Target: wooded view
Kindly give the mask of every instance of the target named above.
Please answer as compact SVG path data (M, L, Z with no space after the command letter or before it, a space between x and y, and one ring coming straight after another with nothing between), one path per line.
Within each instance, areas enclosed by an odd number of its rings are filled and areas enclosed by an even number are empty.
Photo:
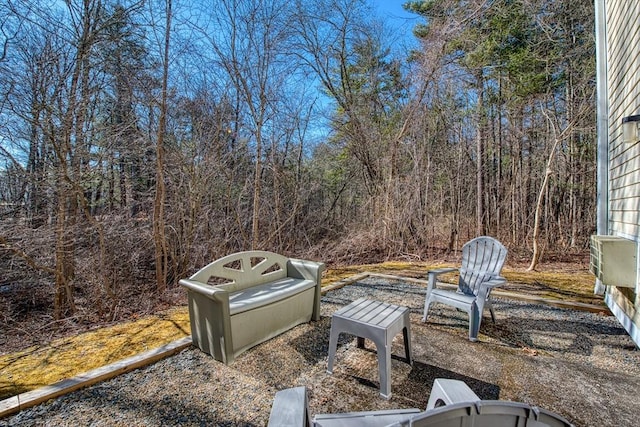
M3 0L0 18L0 322L8 329L29 314L49 326L69 321L84 323L118 320L173 300L178 280L219 257L239 250L260 249L331 263L375 262L395 258L422 260L459 249L468 239L485 233L496 237L533 268L548 255L584 254L595 227L596 178L594 13L592 0L410 0L404 7L416 16L410 49L367 0L135 0Z

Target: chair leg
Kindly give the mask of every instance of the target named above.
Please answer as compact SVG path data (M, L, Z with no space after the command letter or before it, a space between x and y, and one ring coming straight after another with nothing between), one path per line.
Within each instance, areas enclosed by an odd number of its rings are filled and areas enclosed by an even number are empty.
M490 299L487 298L485 301L485 305L488 306L491 316L492 320L495 325L496 322L495 313Z
M426 297L425 295L425 303L422 320L423 323L426 322L427 317L430 304L433 302L428 294Z
M475 302L470 305L469 314L469 340L473 342L477 341L477 338L479 331L481 320L481 315Z

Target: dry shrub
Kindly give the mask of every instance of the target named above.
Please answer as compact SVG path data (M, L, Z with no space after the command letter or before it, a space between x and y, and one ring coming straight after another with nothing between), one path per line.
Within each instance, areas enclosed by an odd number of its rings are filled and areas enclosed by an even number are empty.
M371 229L350 233L342 238L334 239L326 241L310 250L310 256L314 258L319 259L330 265L347 265L377 263L400 258L418 260L422 258L423 252L412 252L407 250L407 246L402 242L392 240L387 238L380 232L376 229Z
M157 295L154 277L154 250L149 221L114 215L99 218L102 235L95 223L79 222L67 230L73 242L75 264L73 282L76 312L72 317L58 321L53 321L53 305L55 289L55 278L50 271L55 265L55 228L51 225L45 225L34 229L24 222L16 220L5 220L2 225L4 243L0 251L0 326L7 332L0 345L4 347L23 346L45 342L54 337L96 325L150 313L179 301L181 295L173 289L165 295Z
M443 259L455 255L458 242L460 246L465 243L455 241L451 251L451 233L447 226L436 223L428 229L404 225L400 226L397 222L389 221L366 229L348 232L342 237L333 236L313 248L310 252L312 256L331 265L348 265L378 263L391 260L420 261L431 259Z

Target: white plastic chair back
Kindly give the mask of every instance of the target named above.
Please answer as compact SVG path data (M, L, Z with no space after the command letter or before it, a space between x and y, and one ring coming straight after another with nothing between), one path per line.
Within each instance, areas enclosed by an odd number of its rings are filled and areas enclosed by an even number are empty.
M419 427L458 427L462 426L485 427L572 427L572 424L562 417L556 414L534 406L519 402L499 401L485 401L458 403L427 411L410 419L408 426Z
M482 236L474 239L468 242L463 246L460 273L458 286L460 292L469 295L477 295L480 284L499 276L507 255L507 250L504 245L494 238L486 236Z

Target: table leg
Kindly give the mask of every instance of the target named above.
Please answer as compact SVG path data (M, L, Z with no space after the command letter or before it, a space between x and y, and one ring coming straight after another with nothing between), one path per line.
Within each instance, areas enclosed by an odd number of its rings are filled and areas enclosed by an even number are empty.
M338 337L340 332L339 332L332 327L330 333L329 351L328 358L327 373L332 374L333 363L337 348Z
M408 364L413 365L412 351L411 344L410 335L411 337L410 330L410 325L409 312L408 309L404 316L405 325L403 328L403 334L405 350L406 358Z
M391 343L386 343L376 342L378 357L380 388L380 393L383 398L388 399L391 397L391 374L390 370L391 366Z

